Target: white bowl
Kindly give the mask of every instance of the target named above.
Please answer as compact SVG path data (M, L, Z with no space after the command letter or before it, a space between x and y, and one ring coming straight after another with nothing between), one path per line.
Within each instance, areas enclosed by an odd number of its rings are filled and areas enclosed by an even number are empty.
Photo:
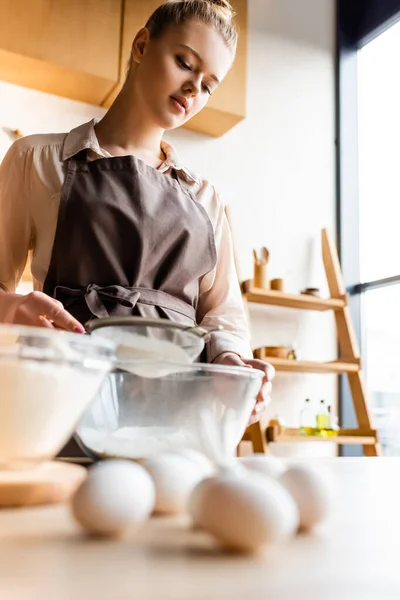
M115 346L106 340L92 339L88 336L40 328L0 324L0 469L21 468L54 457L70 437L83 413L99 389L105 377L112 367Z

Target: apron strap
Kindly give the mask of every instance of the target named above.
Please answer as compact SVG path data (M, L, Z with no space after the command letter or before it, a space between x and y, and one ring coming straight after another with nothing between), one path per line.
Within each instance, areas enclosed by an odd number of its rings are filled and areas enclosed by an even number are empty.
M57 286L54 291L54 297L61 302L67 309L69 303L75 299L84 299L88 308L95 317L102 318L110 316L104 302L108 300L133 309L137 303L153 305L180 313L192 320L196 323L196 312L194 308L182 300L160 290L137 287L127 287L116 285L102 287L95 284L90 284L85 288L75 289L63 286Z

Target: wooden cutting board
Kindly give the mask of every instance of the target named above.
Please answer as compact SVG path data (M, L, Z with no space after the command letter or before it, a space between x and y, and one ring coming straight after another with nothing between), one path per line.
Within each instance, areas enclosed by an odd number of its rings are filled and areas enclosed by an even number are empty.
M82 466L53 461L35 466L28 470L0 471L0 507L9 507L51 504L67 501L73 494L86 477L86 469Z

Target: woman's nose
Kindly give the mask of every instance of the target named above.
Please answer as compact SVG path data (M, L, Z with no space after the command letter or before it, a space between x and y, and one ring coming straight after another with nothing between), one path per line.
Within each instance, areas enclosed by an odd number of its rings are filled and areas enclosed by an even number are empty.
M185 92L189 92L192 96L196 96L200 93L201 87L200 79L194 78L192 78L186 82L185 83L183 87L183 88Z

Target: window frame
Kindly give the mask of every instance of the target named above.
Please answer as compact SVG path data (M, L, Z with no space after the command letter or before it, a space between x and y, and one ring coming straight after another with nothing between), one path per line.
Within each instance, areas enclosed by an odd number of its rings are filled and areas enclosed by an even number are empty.
M359 242L359 192L358 169L358 85L357 58L358 50L400 20L400 0L336 0L336 35L337 43L336 66L336 164L337 224L338 247L344 281L348 293L350 310L357 338L361 348L361 296L366 290L400 283L400 275L383 279L361 283L360 271ZM346 427L357 427L350 389L346 377L342 376L340 380L339 395L339 414L341 424ZM341 456L362 456L362 448L358 446L342 446L339 450Z

